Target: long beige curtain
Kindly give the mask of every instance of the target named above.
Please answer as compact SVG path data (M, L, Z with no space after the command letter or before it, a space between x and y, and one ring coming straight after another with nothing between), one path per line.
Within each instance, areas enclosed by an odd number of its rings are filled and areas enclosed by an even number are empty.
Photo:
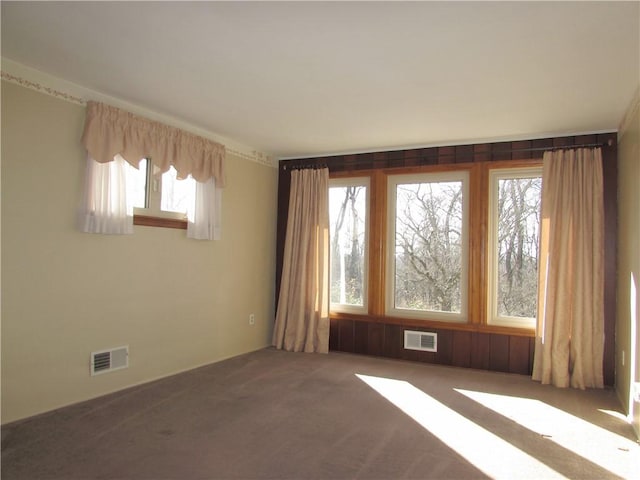
M603 388L604 314L604 223L602 157L601 150L597 148L545 152L543 160L542 217L540 263L540 298L533 373L533 379L560 387L571 387L583 389L587 387Z
M329 233L328 193L329 183L328 168L292 170L291 175L291 185L281 284L272 343L280 350L327 353L329 337Z

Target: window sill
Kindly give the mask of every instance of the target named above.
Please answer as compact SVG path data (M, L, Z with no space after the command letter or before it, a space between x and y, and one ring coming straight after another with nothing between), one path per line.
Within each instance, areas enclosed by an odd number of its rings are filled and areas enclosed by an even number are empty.
M179 219L166 218L134 214L133 223L135 225L145 226L167 228L180 229L187 230L187 221Z

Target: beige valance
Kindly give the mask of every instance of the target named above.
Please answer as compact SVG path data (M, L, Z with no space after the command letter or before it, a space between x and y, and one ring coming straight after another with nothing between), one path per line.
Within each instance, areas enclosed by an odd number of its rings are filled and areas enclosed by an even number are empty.
M164 174L172 164L178 173L178 178L186 178L190 173L197 182L204 182L213 177L217 187L223 187L225 183L224 169L225 147L221 144L170 126L159 123L102 103L90 101L87 104L85 124L82 142L91 157L99 163L111 162L118 153L129 163L137 168L141 158L149 158Z

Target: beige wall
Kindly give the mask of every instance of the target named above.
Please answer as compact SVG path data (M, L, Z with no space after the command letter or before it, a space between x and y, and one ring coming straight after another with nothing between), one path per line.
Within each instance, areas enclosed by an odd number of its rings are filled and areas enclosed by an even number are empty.
M616 387L618 395L633 422L636 432L640 438L640 403L632 401L633 382L640 382L640 192L640 86L630 106L619 136L619 187L618 198L619 206L618 241L618 280L616 338Z
M84 175L84 152L79 143L85 115L83 107L9 83L2 82L2 394L2 424L269 345L274 310L275 242L277 169L231 156L226 159L228 187L223 194L223 240L215 242L188 240L184 230L136 226L132 236L105 236L80 233L75 227L75 215ZM93 377L89 375L90 352L129 344L130 368ZM249 313L256 313L256 326L248 326Z

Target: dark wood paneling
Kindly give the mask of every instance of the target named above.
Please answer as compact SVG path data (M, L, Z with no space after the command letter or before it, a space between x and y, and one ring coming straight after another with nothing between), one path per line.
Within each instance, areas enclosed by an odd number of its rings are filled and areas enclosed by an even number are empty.
M490 370L494 371L509 372L509 337L504 335L490 334L490 343L489 366Z
M513 147L511 142L501 142L492 144L492 155L491 160L496 161L512 160L512 153Z
M355 352L354 331L354 321L352 320L341 319L339 322L339 336L340 340L339 345L339 350L346 352Z
M455 146L455 163L465 163L470 161L473 159L474 149L474 145L464 145L460 146Z
M551 138L546 138L544 139L535 139L531 141L532 143L532 148L539 149L545 149L552 148L553 146L553 139ZM542 158L543 152L539 150L539 157L537 158Z
M408 167L412 167L420 165L420 158L416 156L410 156L412 157L407 157L403 159L403 166Z
M547 149L585 144L602 143L612 140L612 146L607 148L615 154L616 133L574 136L491 143L448 146L369 153L341 155L330 157L312 158L281 161L280 168L288 167L311 166L315 164L327 165L331 172L364 170L427 165L491 161L538 159L542 158L543 151L526 151L527 148L538 149Z
M440 160L440 156L437 148L433 148L431 149L423 149L419 150L419 160L418 165L433 165L438 164Z
M532 146L532 142L529 140L525 141L512 142L513 147L512 160L522 160L534 158L538 158L542 157L536 152L531 151Z
M290 171L281 167L279 170L278 185L278 192L277 233L276 256L276 293L275 302L277 307L281 281L284 253L284 248L286 233L290 187L291 182Z
M553 146L556 147L567 147L575 145L575 141L574 137L557 137L553 139Z
M405 160L403 156L399 154L401 152L391 152L390 158L387 159L387 165L391 168L405 167Z
M473 150L474 154L473 161L478 162L491 161L491 144L478 144L473 146Z
M445 365L452 365L453 349L453 331L449 330L444 330L440 329L436 331L437 335L437 352L435 360L437 363Z
M456 157L456 147L438 147L438 164L446 164L455 163Z
M472 336L472 333L463 331L453 331L453 348L451 365L459 367L471 367Z
M335 319L330 319L330 323L329 346L329 350L334 351L340 351L339 325L339 320Z
M402 358L402 352L404 351L403 344L403 326L384 324L384 331L383 356L394 358Z
M383 355L384 341L384 325L379 323L368 323L368 336L367 353L371 355L381 356Z
M378 152L373 154L373 162L372 166L377 169L384 168L388 166L387 159L387 152Z
M530 345L530 339L527 337L521 337L511 336L509 339L509 366L508 371L511 373L516 373L525 375L530 374L531 370L529 349Z
M368 324L364 322L354 321L354 353L364 354L368 353L367 351L368 339Z
M616 275L617 253L617 168L617 144L613 143L613 147L603 149L603 164L604 214L605 232L604 243L605 253L604 263L605 267L604 278L604 312L605 318L604 331L605 337L603 363L604 384L612 387L615 383L615 329L616 307ZM598 135L597 142L609 141L606 136Z
M591 135L583 135L575 136L574 139L576 145L594 144L598 142L597 135L593 134L589 134ZM606 138L604 141L607 142Z
M489 360L490 356L490 334L472 332L471 357L471 367L474 368L486 370L490 368Z
M424 363L428 363L432 364L434 363L438 363L438 354L434 352L421 351L409 350L404 350L405 353L404 358L410 360L412 360Z
M489 370L531 375L534 339L530 337L472 332L457 330L426 328L396 324L386 324L374 321L356 321L348 319L331 319L330 350L372 355L419 362ZM438 352L427 352L404 349L404 329L438 333Z

